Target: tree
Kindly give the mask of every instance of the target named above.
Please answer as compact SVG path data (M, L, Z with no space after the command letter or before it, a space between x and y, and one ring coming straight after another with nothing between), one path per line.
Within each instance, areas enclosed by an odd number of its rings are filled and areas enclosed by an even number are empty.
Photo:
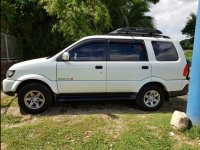
M13 35L17 38L19 47L19 51L22 53L26 60L27 59L44 56L48 55L53 54L62 48L64 48L62 42L63 41L64 41L62 37L63 36L58 33L54 32L54 33L51 32L53 24L57 22L56 18L48 15L46 11L43 7L42 3L39 2L39 0L3 0L1 3L1 23L2 23L1 27L1 31L7 34Z
M154 4L160 0L2 0L1 5L1 31L14 36L17 37L20 47L26 59L50 55L59 51L71 43L85 36L96 34L105 34L117 28L129 26L136 27L143 27L154 28L153 18L144 14L149 11L149 4L153 3Z
M110 21L110 17L108 11L108 10L104 4L99 0L71 0L65 1L67 0L43 0L45 7L44 7L49 14L58 18L58 22L53 26L54 31L56 30L63 33L63 35L67 38L72 41L75 41L81 37L88 35L95 34L99 34L107 30L111 27Z
M138 0L118 0L120 1L112 0L106 0L105 3L109 11L109 14L111 18L112 30L117 28L130 26L133 27L139 27L154 28L153 18L149 16L146 16L145 13L149 12L149 5L151 2L155 3L159 1L155 1L149 0L150 1Z
M154 28L153 18L144 14L149 11L149 3L158 3L158 0L146 0L148 1L140 0L82 0L42 0L44 7L49 14L58 18L59 21L54 25L54 31L58 31L62 33L67 38L72 41L76 40L83 36L95 34L103 34L107 32L117 28L126 26L139 27L143 27Z
M180 42L180 43L183 49L186 50L192 50L193 48L193 44L192 44L190 39L185 39L181 41Z
M190 16L187 21L185 27L181 30L182 32L182 34L184 34L188 37L189 37L192 43L193 43L194 39L195 30L196 20L196 15L193 13L191 13Z

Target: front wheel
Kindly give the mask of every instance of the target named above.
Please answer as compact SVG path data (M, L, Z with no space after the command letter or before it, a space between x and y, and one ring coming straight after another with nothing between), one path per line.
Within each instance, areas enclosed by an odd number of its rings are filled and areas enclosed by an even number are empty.
M18 96L18 103L21 109L27 113L33 114L40 113L46 110L50 105L52 100L52 96L50 90L45 86L41 84L37 83L32 83L25 86L19 91Z
M162 105L165 99L165 95L164 91L160 86L156 85L149 85L147 86L146 86L141 89L137 98L137 103L140 108L144 110L153 111L158 110Z

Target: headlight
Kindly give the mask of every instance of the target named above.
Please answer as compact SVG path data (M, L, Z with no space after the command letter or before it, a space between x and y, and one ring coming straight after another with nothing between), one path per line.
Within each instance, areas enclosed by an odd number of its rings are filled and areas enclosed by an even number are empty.
M8 78L13 76L15 72L14 70L8 70L6 76Z

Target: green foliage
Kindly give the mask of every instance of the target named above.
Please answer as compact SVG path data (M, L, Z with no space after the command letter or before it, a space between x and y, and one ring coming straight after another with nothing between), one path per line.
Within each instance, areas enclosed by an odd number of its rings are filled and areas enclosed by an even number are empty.
M186 59L187 59L191 61L192 61L192 51L191 50L187 50L184 52Z
M58 31L64 34L64 36L72 41L76 40L87 35L97 34L101 34L118 28L126 26L137 27L143 27L154 28L153 20L151 16L146 16L145 13L149 11L149 5L151 1L155 3L159 1L154 1L132 0L118 0L120 1L112 0L71 0L67 1L63 0L42 0L44 7L49 14L57 17L59 21L54 25L54 31Z
M65 37L71 40L72 41L74 41L78 39L87 35L97 34L101 34L102 32L107 30L111 26L110 21L110 17L108 13L108 9L99 0L87 0L83 1L77 0L67 0L69 1L61 0L42 0L45 4L45 8L48 13L53 16L56 16L59 20L54 26L54 30L56 30L63 33Z
M71 43L85 36L97 34L104 34L117 28L128 26L135 27L143 27L154 28L153 18L144 14L149 11L149 4L158 2L160 0L146 0L148 1L140 0L92 0L2 0L1 5L1 31L7 34L14 36L18 39L19 50L23 51L23 56L27 59L51 55L61 50Z
M188 18L187 22L185 26L181 31L183 32L181 33L187 35L191 40L193 44L195 31L196 19L196 15L193 13L191 13L189 18Z
M186 50L192 50L193 48L193 41L190 39L186 39L181 41L180 42L180 43L183 49Z
M111 18L112 30L117 28L130 26L131 27L141 27L154 28L153 20L152 17L148 16L145 15L145 13L149 12L149 1L137 0L122 0L118 1L114 0L106 0L105 3L109 11L109 14Z
M65 48L61 45L63 45L62 41L64 41L61 35L55 32L56 33L51 33L52 27L52 25L56 22L56 18L48 16L41 3L39 3L39 0L6 0L8 1L3 1L1 4L2 9L1 20L2 22L1 31L7 34L13 35L14 36L18 39L19 51L21 51L26 60L27 59L44 56L48 55L53 54L62 48Z
M10 22L12 22L14 19L14 15L16 14L15 7L12 5L10 5L10 1L8 0L2 0L1 3L1 33L2 31L9 34Z

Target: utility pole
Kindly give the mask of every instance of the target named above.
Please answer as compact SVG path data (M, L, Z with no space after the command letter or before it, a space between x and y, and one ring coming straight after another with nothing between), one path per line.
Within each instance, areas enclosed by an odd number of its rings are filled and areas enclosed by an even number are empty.
M191 120L193 125L200 125L200 3L199 1L198 6L196 22L195 35L194 40L194 44L192 60L191 75L190 81L188 98L187 107L187 112L186 112L188 116Z

